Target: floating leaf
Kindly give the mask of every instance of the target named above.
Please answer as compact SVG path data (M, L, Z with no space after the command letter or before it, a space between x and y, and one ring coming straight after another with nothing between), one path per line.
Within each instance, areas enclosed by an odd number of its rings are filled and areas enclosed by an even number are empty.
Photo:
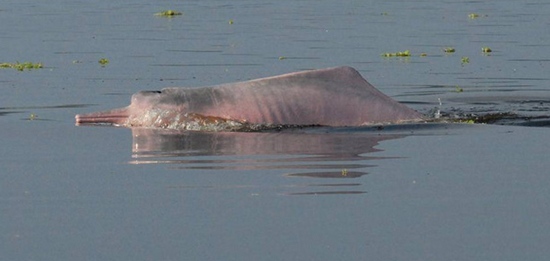
M444 52L449 53L454 53L455 51L456 50L452 47L447 47L443 49Z
M341 176L347 176L348 172L348 170L347 169L343 169L341 172Z
M486 15L481 15L477 13L471 13L469 14L468 15L469 19L473 19L471 20L476 19L481 17L485 17L489 16L485 14Z
M167 11L158 12L160 13L155 13L155 15L160 16L165 16L169 17L178 15L182 15L182 13L174 10L165 10Z
M98 61L98 62L103 66L107 65L109 62L109 60L105 58L103 58Z
M402 52L389 53L385 53L381 54L381 56L386 57L410 57L411 55L409 50L406 50Z

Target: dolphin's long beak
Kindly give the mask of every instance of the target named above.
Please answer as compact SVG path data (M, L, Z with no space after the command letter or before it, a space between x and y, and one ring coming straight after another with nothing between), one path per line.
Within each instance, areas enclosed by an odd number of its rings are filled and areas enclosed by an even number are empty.
M79 114L75 116L76 125L87 124L107 124L120 125L124 124L127 120L129 116L129 109L127 106L126 108L122 108L105 111L91 113L85 114Z

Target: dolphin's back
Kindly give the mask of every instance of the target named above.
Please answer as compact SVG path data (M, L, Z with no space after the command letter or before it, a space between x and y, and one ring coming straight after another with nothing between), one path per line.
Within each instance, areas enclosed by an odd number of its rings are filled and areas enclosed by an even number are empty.
M226 84L209 87L192 89L188 88L172 88L162 89L167 96L184 98L188 111L200 114L255 123L305 125L354 126L372 123L393 122L420 118L421 114L395 101L379 91L370 84L354 69L350 67L338 67L328 69L300 72L242 82Z

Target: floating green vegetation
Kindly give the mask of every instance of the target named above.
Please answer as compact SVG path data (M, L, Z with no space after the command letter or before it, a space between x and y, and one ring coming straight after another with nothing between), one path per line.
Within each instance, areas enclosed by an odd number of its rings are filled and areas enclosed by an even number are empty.
M462 91L463 93L463 88L462 88L457 85L456 87L455 85L455 92L461 93Z
M28 120L32 120L30 121L35 120L39 117L36 115L37 114L31 113L28 119Z
M464 64L466 64L470 62L470 61L469 57L465 56L464 55L461 59L461 63Z
M455 48L451 47L445 47L443 50L444 52L449 53L454 53L456 51Z
M386 12L382 12L381 15L385 16L390 15Z
M0 68L8 68L15 69L21 71L34 69L38 69L43 68L43 67L42 63L37 63L27 62L21 63L18 62L14 63L0 63Z
M231 19L227 22L231 25L235 23L234 22L233 19Z
M469 15L468 13L468 18L473 20L481 17L486 17L489 15L484 14L486 15L482 15L477 13L470 13Z
M279 56L278 58L279 60L283 60L288 59L284 56Z
M174 10L165 10L167 11L164 11L160 12L154 14L157 16L161 16L170 17L178 15L182 15L182 13Z
M347 176L348 172L348 170L347 169L343 169L341 172L342 177L343 176Z
M420 57L426 57L427 55L427 53L422 53L421 52Z
M473 114L464 115L459 122L464 123L490 124L497 124L500 122L511 120L517 120L519 116L515 113L509 112L497 112L495 113L488 113L479 115ZM528 117L527 116L526 120L530 118Z
M100 65L104 67L105 66L109 63L109 60L105 58L102 58L98 61Z
M488 47L482 47L482 52L485 53L491 53L492 51L492 49Z
M476 122L472 119L467 119L469 120L464 120L458 121L461 123L469 124L473 124Z
M388 53L382 53L381 56L386 57L410 57L411 55L409 50L406 50L402 52Z

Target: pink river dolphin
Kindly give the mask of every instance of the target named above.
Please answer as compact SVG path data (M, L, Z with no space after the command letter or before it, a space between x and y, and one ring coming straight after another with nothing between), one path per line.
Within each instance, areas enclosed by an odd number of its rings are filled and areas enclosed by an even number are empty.
M132 96L130 105L124 108L86 114L75 115L77 125L86 124L106 124L129 127L143 127L190 130L250 130L288 126L356 126L420 121L424 117L420 113L399 103L376 89L369 83L352 67L338 67L332 68L291 73L248 81L195 88L165 88L160 91L141 91Z

